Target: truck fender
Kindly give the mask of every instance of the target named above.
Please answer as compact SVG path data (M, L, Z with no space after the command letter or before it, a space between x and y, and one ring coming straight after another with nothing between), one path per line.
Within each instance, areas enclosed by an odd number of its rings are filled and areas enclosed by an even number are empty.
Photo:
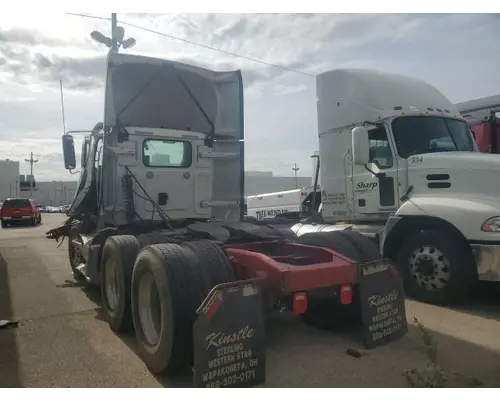
M414 232L423 229L440 229L454 235L461 240L467 245L467 238L470 237L471 229L478 230L478 227L470 223L472 210L474 209L475 202L458 200L454 198L420 197L412 197L412 199L404 203L393 216L389 218L382 233L380 243L381 250L384 257L392 258L396 257L400 245L410 232ZM478 221L483 217L478 215ZM477 206L481 208L479 204Z

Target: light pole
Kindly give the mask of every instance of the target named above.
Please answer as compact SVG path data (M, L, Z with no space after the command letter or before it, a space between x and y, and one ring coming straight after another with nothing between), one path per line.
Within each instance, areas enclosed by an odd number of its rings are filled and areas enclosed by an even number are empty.
M124 40L124 31L123 27L117 26L117 18L116 13L112 13L111 22L111 38L106 36L98 31L92 31L90 35L95 41L99 43L104 44L112 51L118 51L121 45L125 49L133 47L136 43L135 39L131 37L125 40Z
M294 171L295 176L296 190L298 187L298 178L297 173L300 168L298 167L296 163L294 163L294 168L292 168Z
M33 172L33 164L38 162L38 159L34 159L33 156L33 152L31 152L30 155L30 159L25 159L25 161L30 163L30 174L32 181L30 181L30 199L33 197L32 194L34 177Z

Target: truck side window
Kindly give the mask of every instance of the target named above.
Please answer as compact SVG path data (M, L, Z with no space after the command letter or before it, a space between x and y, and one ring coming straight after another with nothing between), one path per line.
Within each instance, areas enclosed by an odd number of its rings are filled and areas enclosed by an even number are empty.
M191 143L187 141L175 140L146 139L143 143L143 162L145 166L150 167L177 168L187 168L191 166L192 162L192 150Z
M385 129L381 127L369 131L370 157L370 162L374 163L381 169L388 168L392 167L393 163L392 153L390 147L387 135Z
M103 154L102 156L103 149L102 151L103 145L103 139L99 137L96 148L96 152L94 156L94 166L97 171L98 166L102 166L102 160Z

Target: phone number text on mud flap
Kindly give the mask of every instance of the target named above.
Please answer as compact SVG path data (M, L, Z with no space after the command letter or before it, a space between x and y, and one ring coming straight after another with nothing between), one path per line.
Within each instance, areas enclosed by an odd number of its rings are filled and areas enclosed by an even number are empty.
M255 368L258 362L258 358L252 358L252 353L251 349L245 349L243 343L236 343L217 349L217 357L209 361L208 365L211 371L202 374L202 378L207 387L222 387L242 383L255 378L256 374Z
M383 330L372 333L372 336L373 340L378 340L397 332L402 330L403 326L402 324L398 323L396 324Z
M231 386L232 385L244 383L249 381L255 379L256 375L256 371L254 368L249 370L240 372L240 373L227 376L223 377L219 379L208 382L204 387L211 388L215 388Z
M384 337L389 336L396 332L400 331L403 327L400 322L402 318L399 314L399 310L395 308L390 304L386 304L377 308L377 314L372 319L373 324L369 326L369 330L372 335L373 340L378 340Z

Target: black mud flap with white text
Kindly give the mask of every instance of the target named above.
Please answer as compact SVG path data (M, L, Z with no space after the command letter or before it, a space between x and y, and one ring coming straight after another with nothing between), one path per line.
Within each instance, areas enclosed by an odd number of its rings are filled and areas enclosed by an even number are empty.
M362 314L363 334L365 347L369 349L382 345L402 337L407 333L408 328L406 316L405 300L402 277L389 260L381 260L374 262L360 265L358 271L359 281L359 290Z
M193 334L194 346L194 387L250 387L265 383L265 365L266 361L265 342L264 311L261 292L255 280L249 280L222 284L214 287L198 310L198 316L195 322Z

